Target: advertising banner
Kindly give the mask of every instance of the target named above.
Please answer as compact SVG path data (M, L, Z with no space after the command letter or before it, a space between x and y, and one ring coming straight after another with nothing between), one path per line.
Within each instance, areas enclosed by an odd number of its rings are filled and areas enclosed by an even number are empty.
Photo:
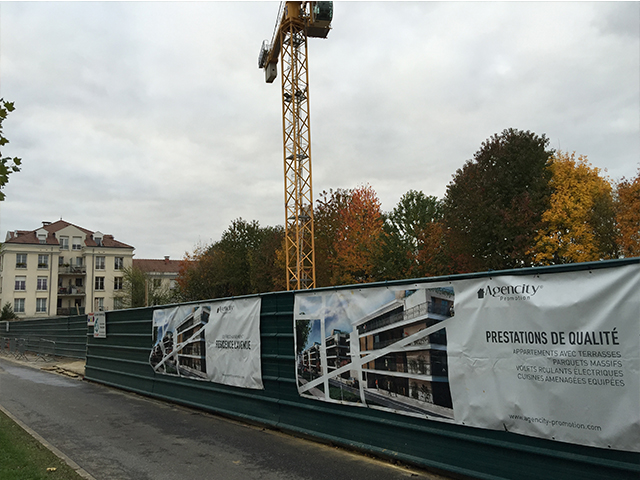
M152 367L158 373L214 382L232 386L255 389L264 389L261 374L260 326L260 311L261 299L258 297L188 305L154 310L153 321L153 336L155 341L149 360Z
M385 287L297 293L295 298L294 325L296 334L297 384L300 395L326 401L387 410L407 415L597 447L640 452L640 270L639 264L604 269L517 276L502 275L464 280Z
M94 338L107 338L106 329L106 316L105 312L95 312L93 315Z

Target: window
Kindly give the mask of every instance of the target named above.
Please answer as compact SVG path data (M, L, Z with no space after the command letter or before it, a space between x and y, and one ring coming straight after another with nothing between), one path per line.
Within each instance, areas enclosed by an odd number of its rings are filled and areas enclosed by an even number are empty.
M104 277L95 277L95 290L104 290Z
M42 244L46 244L46 233L38 233L37 235L39 243Z
M46 313L47 311L47 299L45 298L37 298L36 301L36 312L39 313Z
M46 291L48 287L48 277L38 277L37 280L37 290L42 290Z
M115 277L114 280L114 290L122 290L123 286L123 278L121 277Z
M26 289L26 276L16 276L15 279L15 290L18 291L25 291Z
M95 311L103 311L104 309L104 298L100 297L96 298L95 299Z
M16 269L21 268L27 269L27 254L16 254Z
M123 257L115 257L115 262L114 269L117 270L122 270L123 268Z
M114 309L122 309L123 307L123 300L120 298L116 297L115 299L114 297Z
M19 299L14 299L14 313L24 313L25 311L25 299L21 298Z
M58 265L59 267L64 265L64 257L62 256L58 256L59 260Z
M67 236L61 236L60 239L60 248L63 250L68 250L69 248L69 237Z
M81 278L77 278L76 277L75 282L76 287L82 287L83 285L83 279Z
M95 266L96 270L104 270L105 268L105 257L103 256L96 256L95 259Z
M38 268L40 269L44 269L48 268L49 264L49 255L38 255Z
M82 248L81 241L82 243L82 238L80 237L76 237L74 236L72 240L72 249L75 250L81 250Z

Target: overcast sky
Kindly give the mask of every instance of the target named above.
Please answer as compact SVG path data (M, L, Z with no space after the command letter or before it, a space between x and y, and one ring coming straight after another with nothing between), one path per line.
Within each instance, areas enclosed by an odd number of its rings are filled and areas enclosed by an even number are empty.
M34 230L44 221L63 220L110 235L136 248L136 258L181 258L197 244L216 242L235 217L259 221L262 226L284 224L281 94L278 80L267 85L256 61L262 41L272 36L279 2L42 2L0 2L0 95L17 106L3 126L10 143L1 153L23 158L23 170L10 178L0 210L0 239L10 230ZM511 127L547 135L553 148L583 154L615 180L636 175L640 158L640 2L547 2L395 3L335 2L333 28L327 39L309 40L311 130L314 197L324 190L372 185L387 212L411 189L442 198L452 176L489 136Z

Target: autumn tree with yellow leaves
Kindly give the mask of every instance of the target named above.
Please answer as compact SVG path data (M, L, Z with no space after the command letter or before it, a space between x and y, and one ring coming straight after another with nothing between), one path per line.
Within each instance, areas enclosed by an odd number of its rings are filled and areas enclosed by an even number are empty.
M338 285L369 282L376 280L376 262L380 247L384 221L380 202L375 191L370 186L366 185L352 190L343 209L338 210L333 250L333 256L329 259L332 266L332 285Z
M620 252L623 256L628 257L640 256L640 168L636 177L632 180L623 179L617 184L616 213L616 221L619 233L618 241L620 248Z
M586 156L580 155L576 158L576 153L556 152L551 160L550 168L552 175L550 182L553 192L550 199L550 206L542 215L542 227L536 238L532 251L536 264L543 265L583 262L615 258L617 251L612 186L609 180L601 175L601 170L590 165Z

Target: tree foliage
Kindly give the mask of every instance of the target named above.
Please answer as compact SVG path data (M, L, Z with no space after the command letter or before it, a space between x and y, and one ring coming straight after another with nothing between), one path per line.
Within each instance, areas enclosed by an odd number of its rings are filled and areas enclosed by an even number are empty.
M2 309L0 313L0 321L4 321L13 320L18 318L14 311L12 306L10 302L6 302L2 308Z
M537 264L550 264L584 262L611 258L615 257L617 248L615 240L614 209L611 183L600 175L600 170L590 165L586 156L558 152L553 156L550 168L552 175L550 183L553 190L550 200L550 206L542 215L542 227L538 232L532 253Z
M221 240L209 246L199 246L191 253L187 253L182 263L178 279L180 294L184 301L218 298L270 291L280 289L284 283L273 273L278 262L278 250L282 248L284 235L282 227L271 227L261 228L257 221L248 222L240 218L233 221L229 228L223 232Z
M9 176L13 173L19 172L22 160L17 157L5 157L0 150L0 202L6 198L3 190L9 179ZM3 127L3 123L11 112L15 109L13 102L7 102L2 98L0 98L0 149L3 149L5 145L9 143L9 140L4 136Z
M339 285L369 282L376 279L376 263L379 252L383 230L383 218L380 202L375 191L367 185L352 190L342 207L337 210L334 241L332 255L328 258L332 268L331 281L333 285Z
M442 204L435 196L428 196L420 191L410 190L404 194L395 208L385 215L384 230L378 263L378 280L388 280L437 275L442 260L440 255L443 229L441 224L442 216Z
M453 271L476 271L502 269L533 265L531 246L540 226L542 213L548 208L551 191L549 183L551 172L548 168L553 151L548 148L549 141L544 135L540 136L528 131L506 129L500 134L496 134L484 142L473 158L457 171L447 189L444 201L448 253Z
M164 305L175 302L179 300L175 292L154 279L144 271L137 267L125 267L123 270L123 287L114 297L119 303L121 308L133 308L158 305Z
M528 131L507 129L483 142L479 150L455 173L443 199L410 189L392 210L383 214L378 196L371 186L323 191L314 208L316 283L318 287L511 268L557 263L577 262L626 256L640 255L640 174L633 180L623 179L614 191L609 180L583 156L552 151L547 138ZM209 299L285 289L284 233L282 227L261 228L257 221L247 222L238 218L223 234L221 240L209 246L200 246L185 256L179 278L182 300ZM296 333L301 342L308 334L309 325L298 323Z
M314 235L315 249L316 283L318 287L333 285L333 274L334 266L332 262L336 256L335 241L339 224L340 216L339 212L346 208L351 198L351 190L343 189L336 189L338 190L323 191L320 196L314 209Z
M640 168L636 177L632 180L622 179L618 184L616 190L617 197L615 202L616 214L616 221L619 234L618 241L622 255L626 257L640 256Z

